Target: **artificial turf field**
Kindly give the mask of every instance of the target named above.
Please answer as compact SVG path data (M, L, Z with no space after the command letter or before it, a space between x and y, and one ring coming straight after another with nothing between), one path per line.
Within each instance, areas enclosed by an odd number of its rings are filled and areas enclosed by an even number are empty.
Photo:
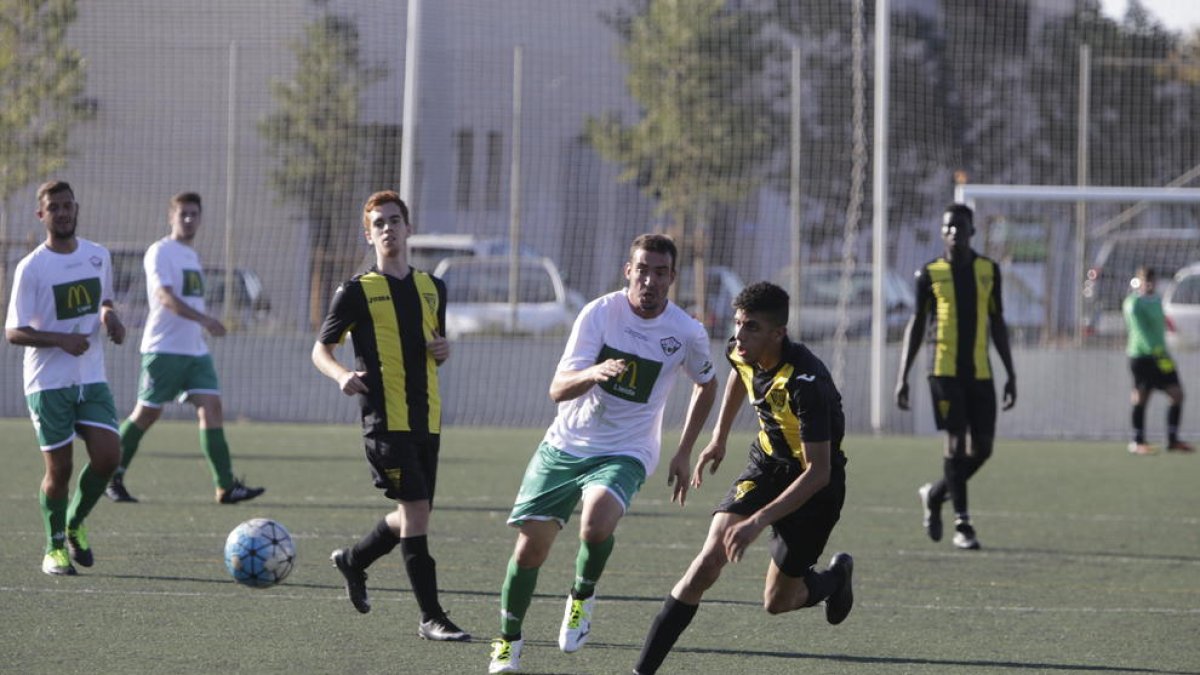
M429 643L416 637L417 612L397 550L370 568L371 614L360 615L351 607L327 555L371 529L390 504L370 484L356 427L237 423L228 428L236 473L269 490L255 502L217 506L192 423L162 421L146 438L126 482L141 504L100 503L88 521L97 563L74 577L52 578L39 571L44 538L35 494L43 471L28 420L0 420L0 506L0 670L17 673L486 673L490 639L498 628L498 592L515 533L503 524L523 470L542 430L451 428L445 432L431 541L445 604L455 621L476 636L471 643ZM759 606L768 548L760 538L742 563L728 566L660 673L1200 673L1200 456L1133 457L1119 443L998 440L996 455L971 483L972 509L983 551L966 552L926 539L915 489L940 471L939 439L931 437L850 437L846 442L849 487L846 507L825 555L841 549L855 554L855 609L843 625L829 626L820 607L772 617ZM742 465L748 434L733 438L726 464L681 508L670 503L663 473L650 477L617 532L617 545L600 585L592 639L580 653L562 654L555 641L576 553L576 520L565 530L544 569L526 623L522 673L630 673L650 620L704 538L710 510ZM226 574L221 556L225 536L238 522L256 516L272 517L288 526L297 545L298 564L285 584L262 591L237 586ZM85 455L76 443L77 468Z

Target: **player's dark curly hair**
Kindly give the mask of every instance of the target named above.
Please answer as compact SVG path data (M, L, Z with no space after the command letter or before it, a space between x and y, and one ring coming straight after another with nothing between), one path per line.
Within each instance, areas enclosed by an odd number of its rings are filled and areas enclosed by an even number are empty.
M737 295L732 304L735 309L739 309L746 313L758 313L764 316L775 326L785 326L789 318L789 297L786 291L779 286L765 281L751 284L747 286Z

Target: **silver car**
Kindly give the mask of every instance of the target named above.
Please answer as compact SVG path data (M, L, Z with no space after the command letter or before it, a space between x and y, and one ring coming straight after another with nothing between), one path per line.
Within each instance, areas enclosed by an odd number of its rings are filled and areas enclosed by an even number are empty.
M558 268L552 260L542 257L525 256L518 259L515 304L510 301L510 256L458 256L441 259L433 273L447 285L446 336L452 339L478 334L503 335L534 335L567 334L579 309L565 285Z
M1163 294L1163 309L1168 321L1167 339L1169 348L1173 350L1188 351L1200 348L1200 262L1188 265L1177 272Z

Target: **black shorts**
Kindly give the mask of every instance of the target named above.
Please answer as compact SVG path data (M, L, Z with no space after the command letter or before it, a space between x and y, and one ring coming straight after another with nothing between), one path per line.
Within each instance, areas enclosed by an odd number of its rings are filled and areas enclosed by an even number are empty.
M385 491L386 496L394 500L407 501L427 500L432 503L435 489L440 441L440 434L417 434L409 432L376 432L364 436L365 452L375 486Z
M997 404L994 384L991 379L982 380L967 378L930 376L929 381L936 425L938 429L953 433L965 432L969 428L973 436L994 437L997 417Z
M781 571L788 576L802 578L818 561L839 518L845 497L845 456L837 451L833 457L829 484L797 509L772 524L770 547L772 558ZM734 482L732 487L714 511L750 516L771 502L801 475L795 470L780 466L759 464L752 459Z
M1144 356L1144 357L1130 357L1130 369L1133 375L1135 388L1145 390L1159 389L1164 390L1170 386L1177 386L1180 382L1175 362L1169 357Z

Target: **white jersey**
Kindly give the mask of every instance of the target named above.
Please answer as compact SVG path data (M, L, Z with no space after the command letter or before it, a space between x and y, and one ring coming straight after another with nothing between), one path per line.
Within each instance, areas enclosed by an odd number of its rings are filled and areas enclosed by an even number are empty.
M635 457L645 466L647 477L653 473L659 461L663 412L679 369L683 368L694 383L703 385L715 376L708 337L702 325L672 302L660 316L647 320L635 314L624 290L599 297L586 305L576 319L557 370L580 370L610 358L625 359L629 364L622 375L608 382L595 385L581 396L558 404L557 416L545 434L546 442L574 456L621 455Z
M26 395L41 391L106 381L100 317L101 302L112 300L112 281L111 258L107 249L93 242L76 237L77 249L69 254L56 253L42 244L21 260L15 270L11 299L6 318L6 329L29 327L41 331L82 334L89 337L89 347L81 356L74 356L57 347L25 347L23 366L24 391Z
M144 257L149 313L140 346L141 353L161 353L191 356L200 356L209 353L201 324L180 316L163 305L158 299L157 290L162 287L170 287L175 296L196 311L206 314L205 295L205 280L200 259L194 248L165 236L150 246Z

